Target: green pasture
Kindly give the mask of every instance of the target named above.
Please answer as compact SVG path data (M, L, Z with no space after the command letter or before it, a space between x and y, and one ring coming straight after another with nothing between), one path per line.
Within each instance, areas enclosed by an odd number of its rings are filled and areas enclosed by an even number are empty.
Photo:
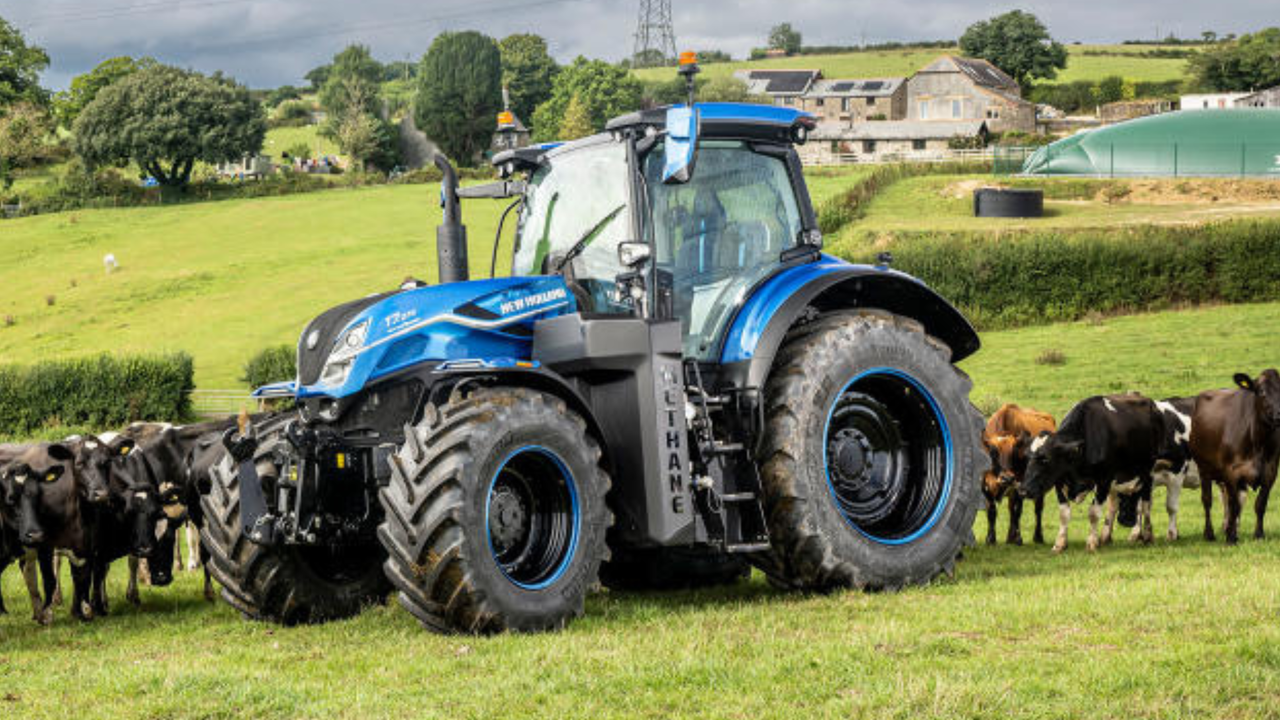
M828 78L908 77L942 55L959 53L959 48L876 50L825 55L811 55L702 65L702 76L709 79L733 74L735 70L792 69L818 69ZM1111 75L1119 75L1133 81L1163 81L1180 79L1185 76L1186 63L1184 59L1142 57L1136 54L1153 48L1149 46L1126 46L1069 45L1068 65L1052 82L1069 82L1079 80L1098 80ZM673 77L673 68L647 68L634 71L637 76L646 80L664 80ZM1108 55L1085 55L1086 51Z

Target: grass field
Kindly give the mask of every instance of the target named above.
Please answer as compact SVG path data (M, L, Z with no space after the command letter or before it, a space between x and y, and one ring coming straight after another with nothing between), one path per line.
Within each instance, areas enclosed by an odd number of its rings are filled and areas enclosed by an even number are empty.
M773 590L760 576L730 589L658 594L597 594L588 603L586 617L560 634L483 638L428 635L395 603L331 625L288 629L243 621L224 604L205 605L195 576L186 573L169 589L144 588L141 611L122 603L123 577L111 579L115 615L80 628L61 609L53 628L32 625L16 571L7 572L2 587L13 615L0 618L0 692L6 716L26 718L169 718L643 717L780 718L809 717L934 718L1280 718L1280 576L1276 562L1280 542L1245 539L1235 549L1197 538L1203 517L1196 492L1186 492L1180 522L1184 539L1135 548L1123 541L1093 556L1083 551L1084 513L1076 513L1069 552L1055 557L1044 547L980 546L969 551L954 580L895 594L792 594ZM1062 412L1071 400L1099 391L1140 389L1158 396L1221 385L1232 371L1280 363L1280 304L1215 308L985 334L983 351L963 365L976 378L975 398L990 394ZM1035 365L1032 358L1049 346L1062 350L1068 362L1054 369ZM1047 510L1046 531L1056 533L1056 513ZM1158 498L1154 522L1164 528L1163 502ZM1254 518L1247 512L1241 537L1250 537ZM1030 539L1031 512L1024 514L1024 535Z
M980 218L973 216L973 189L1004 183L1005 179L984 175L939 175L903 179L886 188L866 207L866 215L832 241L835 248L851 237L875 236L896 231L1016 231L1044 228L1100 228L1140 224L1195 224L1232 217L1280 216L1280 185L1273 181L1206 180L1202 179L1115 181L1109 185L1129 191L1110 202L1103 193L1077 199L1054 199L1051 190L1046 192L1045 217L1028 219ZM1055 185L1081 185L1077 179L1037 179L1033 181L1018 181L1016 185L1051 188Z
M297 145L306 145L311 151L311 157L331 156L339 156L340 152L336 142L329 138L322 136L317 125L308 125L301 127L282 127L270 129L267 133L263 146L262 152L273 157L274 161L279 162L281 153Z
M818 69L828 78L907 77L942 55L959 53L959 48L877 50L827 55L815 55L702 65L703 77L708 79L728 75L739 69L787 69L791 68ZM1079 80L1098 80L1110 75L1119 75L1134 81L1161 81L1181 79L1185 75L1186 61L1182 59L1140 57L1136 54L1152 48L1145 46L1114 46L1083 45L1069 47L1068 65L1052 82L1069 82ZM650 68L634 71L639 78L650 80L664 80L673 77L671 68ZM1084 52L1104 52L1108 55L1091 55Z

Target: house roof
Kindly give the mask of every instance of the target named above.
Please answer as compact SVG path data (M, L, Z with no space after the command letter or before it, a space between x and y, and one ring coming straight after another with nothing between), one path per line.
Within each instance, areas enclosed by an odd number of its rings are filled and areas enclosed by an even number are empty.
M970 137L979 135L986 131L986 120L938 121L905 121L868 121L851 123L819 123L809 137L814 140L925 140L948 139L955 136Z
M821 78L821 70L740 70L735 72L734 76L746 82L750 93L764 93L772 95L799 95L805 93L815 81Z
M906 78L842 79L820 80L815 81L807 94L812 96L833 97L886 97L891 96L906 82Z
M986 60L973 58L965 58L948 55L939 58L918 72L921 73L935 73L958 72L963 74L980 87L997 90L1007 90L1012 91L1016 94L1019 87L1016 81L1010 76Z

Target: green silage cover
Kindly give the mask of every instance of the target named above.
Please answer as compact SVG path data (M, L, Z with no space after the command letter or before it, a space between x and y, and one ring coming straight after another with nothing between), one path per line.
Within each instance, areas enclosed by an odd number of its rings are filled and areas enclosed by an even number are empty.
M1241 108L1231 109L1182 111L1145 117L1077 134L1038 149L1023 165L1023 174L1135 177L1210 176L1256 176L1280 178L1280 109Z

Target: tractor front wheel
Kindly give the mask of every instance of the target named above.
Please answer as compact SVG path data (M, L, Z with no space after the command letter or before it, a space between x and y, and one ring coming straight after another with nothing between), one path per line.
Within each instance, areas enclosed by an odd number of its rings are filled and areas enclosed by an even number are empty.
M445 632L541 631L558 629L582 613L586 594L597 585L599 568L607 554L606 533L613 519L604 499L611 482L601 465L602 453L582 418L557 397L529 389L500 387L458 392L441 408L429 407L422 422L407 430L405 443L392 460L392 480L379 494L386 515L378 534L389 555L384 567L404 606L429 629Z
M951 351L910 319L874 311L829 314L790 331L766 386L767 424L761 470L772 549L756 560L775 583L805 589L844 587L891 589L925 583L951 570L964 545L972 542L972 525L982 499L979 480L989 461L981 446L982 417L967 398L972 382L950 362Z

